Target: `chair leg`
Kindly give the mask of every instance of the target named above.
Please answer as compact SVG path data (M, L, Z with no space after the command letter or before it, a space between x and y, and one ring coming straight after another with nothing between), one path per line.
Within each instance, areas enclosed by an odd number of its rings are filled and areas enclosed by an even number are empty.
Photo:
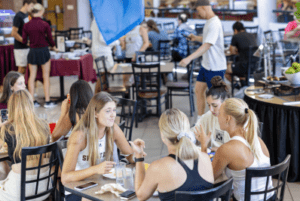
M189 96L190 108L190 114L192 118L193 116L193 103L192 96L191 92L189 92Z
M165 110L169 109L169 101L168 90L167 93L165 96Z
M232 91L231 94L233 98L234 96L234 78L233 80L234 76L232 74L231 76L231 85Z
M177 62L174 62L175 73L174 77L174 81L177 81Z

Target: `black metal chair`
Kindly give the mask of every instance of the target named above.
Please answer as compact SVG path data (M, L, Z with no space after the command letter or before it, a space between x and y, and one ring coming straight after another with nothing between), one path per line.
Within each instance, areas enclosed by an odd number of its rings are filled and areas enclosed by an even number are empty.
M57 148L57 143L52 143L47 145L36 147L30 147L22 148L21 163L21 196L20 200L22 201L34 199L38 198L42 199L46 199L48 194L51 194L53 200L57 200L57 194L56 190L57 178L59 163ZM27 167L28 157L37 157L38 161L38 166L34 167ZM26 188L28 191L28 185L35 185L35 192L33 195L29 195L26 192ZM33 172L37 172L37 179L27 180L29 175L28 172ZM43 160L48 154L50 155L49 160L45 161ZM46 189L41 189L43 184L47 184L42 187ZM46 173L48 175L41 175ZM32 173L30 174L32 177Z
M266 42L273 42L274 41L273 34L271 30L270 30L263 32L264 36L264 37L266 40Z
M99 77L101 86L101 91L105 91L113 95L121 95L123 98L124 96L126 91L126 87L122 86L118 86L110 87L109 85L107 68L106 67L106 58L105 56L101 56L97 58L96 57L95 61L97 69L97 76Z
M249 86L249 80L254 71L257 69L258 65L259 58L254 56L253 55L258 48L257 46L251 46L246 50L248 57L248 62L245 63L246 67L246 72L243 74L236 74L232 73L231 76L232 97L234 97L234 92L235 84L234 76L243 77L245 77L246 80L245 83L246 86ZM233 67L237 64L235 63L233 63L232 66ZM239 66L235 67L238 68L238 67Z
M159 40L159 44L160 56L160 60L169 61L171 58L171 40Z
M63 153L63 149L66 149L67 147L68 140L64 140L64 138L61 138L56 141L57 145L58 152L59 158L59 162L60 168L62 171L63 167L64 158ZM60 201L64 201L65 199L65 192L64 187L62 183L60 178L58 179L59 187L59 197L60 195L59 199ZM63 135L62 137L64 137Z
M157 24L157 28L162 29L162 24Z
M83 37L87 38L91 40L92 40L92 32L90 31L83 31ZM90 44L86 46L90 47L92 46L92 43L91 42Z
M203 29L205 24L195 24L195 30L197 35L199 35L203 34Z
M221 198L222 201L229 201L232 193L232 189L233 179L231 178L226 181L221 182L216 184L214 184L213 188L205 190L199 191L176 191L175 194L175 201L200 201L198 200L204 201L208 201L212 200L216 198Z
M282 163L270 167L254 168L246 168L245 192L245 199L243 200L248 201L253 200L253 197L251 200L251 196L255 195L259 195L263 194L264 196L264 201L268 200L267 199L267 194L273 192L275 193L276 197L275 201L283 201L284 197L285 187L287 179L289 167L291 155L288 155ZM255 179L263 177L266 178L266 185L264 190L262 191L251 191L252 179L255 178ZM277 176L278 174L277 182L277 186L268 189L269 181L272 177ZM279 193L279 189L280 191L280 196ZM279 194L279 199L278 197Z
M120 113L116 113L118 114L116 115L120 117L120 123L124 122L124 129L123 131L127 140L130 141L131 141L132 137L132 132L134 121L137 119L135 119L137 107L137 101L133 100L126 99L120 98L116 98L117 102L117 104L121 106L121 110Z
M259 26L258 28L258 26L255 26L251 27L244 27L247 33L250 33L254 35L255 37L255 39L257 39L258 31Z
M138 108L140 109L138 113L139 120L141 121L145 116L149 115L149 112L147 115L147 107L156 107L157 113L156 111L156 116L160 116L161 114L161 105L165 102L166 108L168 107L167 100L168 96L167 95L167 90L161 90L161 81L160 64L158 61L157 63L151 64L137 64L133 63L132 66L132 70L133 70L136 92L136 96L138 103ZM154 100L156 101L156 105L147 105L147 101L152 101L150 100ZM161 102L161 98L165 98L164 102Z
M189 96L190 108L190 115L193 116L193 112L195 111L194 96L193 74L194 64L195 62L193 61L192 63L187 66L188 74L188 81L169 82L166 84L169 103L168 108L172 108L172 96ZM178 92L174 94L173 92Z
M168 34L170 38L173 38L173 34L175 30L175 23L173 22L169 22L167 23L163 23L163 27L164 31Z
M80 28L69 28L69 39L72 40L82 39L84 31L83 32L83 27L78 27Z

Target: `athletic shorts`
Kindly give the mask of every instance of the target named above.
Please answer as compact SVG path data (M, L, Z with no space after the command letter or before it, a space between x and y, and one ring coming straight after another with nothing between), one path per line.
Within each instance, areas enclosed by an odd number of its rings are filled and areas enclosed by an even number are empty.
M28 58L27 57L30 49L28 48L26 49L14 49L14 54L15 62L17 67L27 67L28 62Z
M226 70L216 71L206 70L201 64L201 66L197 79L198 82L203 82L207 83L208 90L212 85L210 81L211 81L211 79L215 76L221 76L223 80L224 78L224 77Z

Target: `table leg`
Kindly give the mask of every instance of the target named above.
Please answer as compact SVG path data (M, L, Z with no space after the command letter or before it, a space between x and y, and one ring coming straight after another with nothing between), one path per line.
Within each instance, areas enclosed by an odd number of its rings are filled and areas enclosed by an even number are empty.
M50 97L53 98L58 98L58 99L54 101L58 102L62 102L66 97L64 94L64 76L59 76L60 82L60 97Z

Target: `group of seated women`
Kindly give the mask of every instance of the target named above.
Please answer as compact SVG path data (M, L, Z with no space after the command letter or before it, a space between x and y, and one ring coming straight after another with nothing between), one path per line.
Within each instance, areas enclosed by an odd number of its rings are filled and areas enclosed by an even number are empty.
M144 160L145 154L144 150L145 144L143 140L137 139L132 142L128 143L122 131L115 122L116 114L116 103L113 97L104 91L93 95L89 84L81 80L74 83L66 100L62 103L61 116L52 135L54 141L71 131L65 155L63 168L61 172L61 180L63 184L83 180L95 174L104 174L109 172L118 160L117 147L130 163L136 163L135 186L136 194L139 200L148 200L157 188L161 200L175 200L175 191L198 191L211 188L216 179L225 172L228 177L233 177L234 200L244 200L245 182L245 168L250 167L265 167L270 166L270 157L267 147L257 134L258 122L255 114L242 99L230 98L227 94L228 88L220 77L214 77L211 81L213 85L207 92L207 102L210 110L196 123L195 127L191 128L187 116L179 110L174 108L166 110L159 119L159 127L162 141L168 149L169 155L153 162L145 173ZM13 87L19 81L7 81L8 75L4 82L8 82L9 90L7 106L9 115L7 122L1 124L0 140L7 143L9 156L12 163L9 173L0 183L0 200L18 200L20 196L20 175L21 151L23 147L31 147L44 145L49 143L50 133L47 123L38 117L34 111L33 100L30 94L26 91L25 87L17 89ZM265 189L265 178L256 178L251 187L257 191ZM208 143L216 152L212 162L207 154ZM66 200L82 200L82 198L66 192ZM190 140L196 137L201 145L201 149ZM251 200L262 200L264 195L254 195ZM275 197L274 193L269 193L267 199L272 201ZM32 163L35 164L37 158L32 158ZM272 188L272 182L269 182L268 188ZM41 182L41 190L46 186ZM30 191L26 194L34 193Z

